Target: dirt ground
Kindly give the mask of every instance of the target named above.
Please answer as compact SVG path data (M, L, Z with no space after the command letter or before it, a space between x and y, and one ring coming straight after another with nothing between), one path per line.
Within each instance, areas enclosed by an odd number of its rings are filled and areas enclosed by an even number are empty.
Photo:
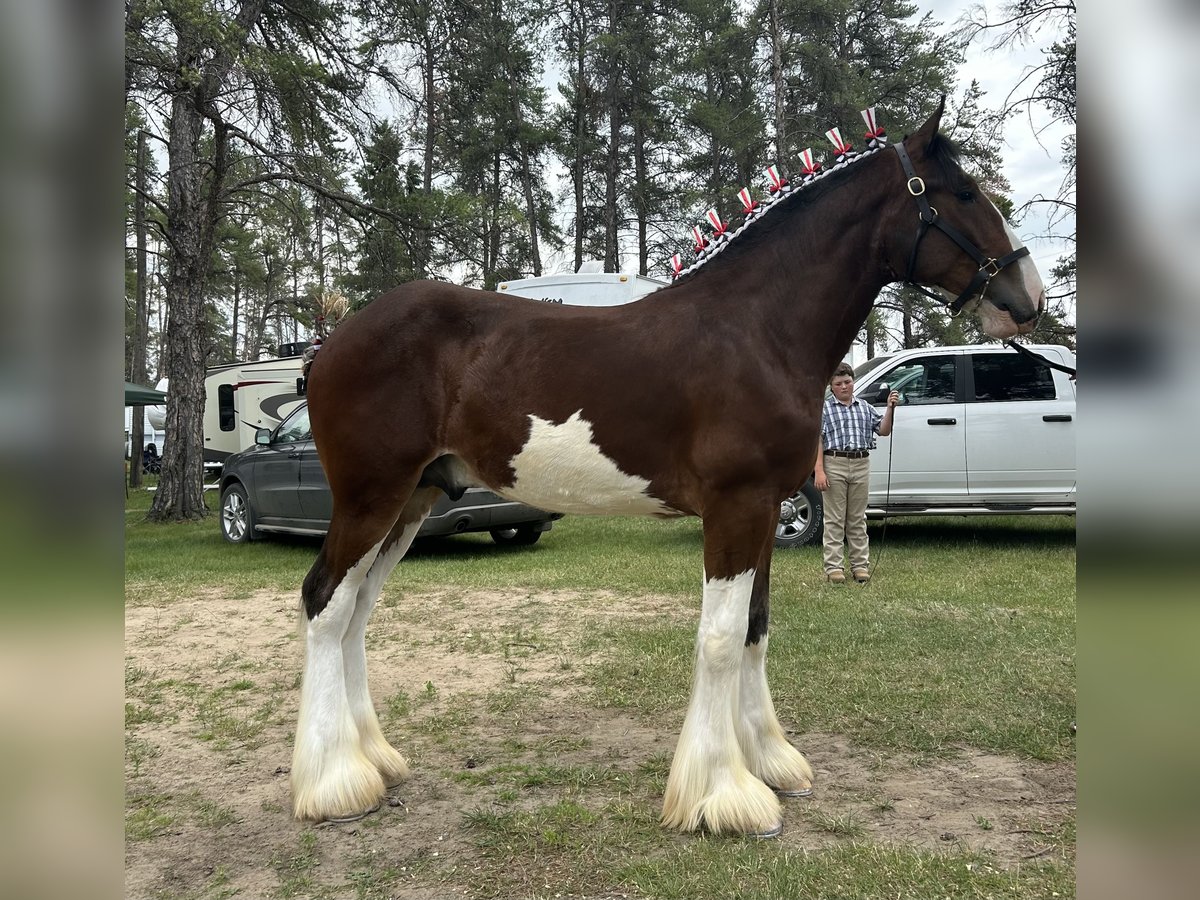
M650 721L617 711L585 707L578 701L578 674L555 652L521 654L521 619L540 604L581 610L576 627L586 629L588 610L626 617L672 614L672 601L628 600L605 595L512 596L483 593L406 599L404 610L438 605L436 622L384 603L377 612L367 641L373 696L389 737L413 762L414 777L390 791L382 810L355 824L310 826L290 817L288 771L303 652L294 597L268 594L237 598L210 594L127 610L126 897L390 896L415 900L448 897L457 872L487 867L463 815L480 804L479 788L445 776L447 772L482 769L501 760L504 738L521 738L507 758L520 759L534 745L561 765L618 765L634 771L648 760L670 759L683 709L670 721ZM1075 768L1068 764L1043 764L966 750L952 759L885 757L836 734L791 734L816 770L816 798L786 802L783 845L817 850L841 840L835 829L814 828L802 815L804 804L818 804L832 816L853 814L866 830L859 839L933 850L952 848L986 852L997 865L1011 866L1050 852L1043 838L1068 816L1075 803ZM466 737L412 741L382 714L388 699L398 696L431 716L471 710L471 726ZM512 710L501 716L481 698L511 686L517 674L540 698L534 714L518 718L520 733L514 736ZM387 888L376 894L351 880L333 888L335 870L358 871L369 881L374 856L388 859ZM404 859L423 860L409 872Z

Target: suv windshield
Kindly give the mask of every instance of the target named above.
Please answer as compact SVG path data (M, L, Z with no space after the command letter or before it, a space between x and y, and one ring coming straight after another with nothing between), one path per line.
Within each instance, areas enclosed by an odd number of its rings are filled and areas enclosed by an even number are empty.
M279 425L272 439L272 443L291 443L309 439L310 433L309 419L306 404L296 410Z

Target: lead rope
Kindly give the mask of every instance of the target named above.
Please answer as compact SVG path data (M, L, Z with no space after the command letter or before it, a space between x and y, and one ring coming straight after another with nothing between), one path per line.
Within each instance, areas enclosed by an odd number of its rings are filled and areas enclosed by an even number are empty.
M874 583L874 574L881 566L886 546L886 536L890 507L890 485L892 470L892 457L896 435L896 418L899 402L896 407L892 407L892 429L889 438L889 447L883 522L879 543L879 551L876 563L872 565L872 583Z

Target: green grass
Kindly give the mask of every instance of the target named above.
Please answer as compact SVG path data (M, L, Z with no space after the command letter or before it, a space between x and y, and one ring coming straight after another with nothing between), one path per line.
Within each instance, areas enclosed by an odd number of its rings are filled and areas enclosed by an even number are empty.
M608 756L578 735L536 733L525 728L554 704L619 712L669 734L678 728L688 696L701 582L701 531L699 522L571 518L562 521L532 549L503 549L478 535L420 542L392 577L385 614L393 627L368 633L372 646L389 647L440 621L436 603L403 603L406 595L436 594L453 608L462 591L499 591L521 602L501 615L460 629L435 627L425 646L499 664L500 682L468 691L429 680L375 698L386 733L401 736L414 763L437 774L425 791L467 790L476 806L462 817L470 851L456 861L403 859L359 841L357 851L323 843L328 832L309 830L267 856L278 880L276 896L383 897L412 884L485 897L627 894L651 898L1053 897L1074 895L1074 821L1069 808L1055 824L1029 823L1036 856L1016 867L948 845L938 853L872 842L874 821L897 806L889 795L868 795L854 808L828 797L790 813L790 825L831 844L827 850L802 852L792 845L664 833L657 821L670 755ZM1074 758L1075 674L1074 521L1060 518L901 519L871 530L876 575L870 586L824 584L818 547L774 554L769 675L780 718L796 731L839 734L875 754L933 760L973 749L1037 760L1068 761ZM151 773L161 752L139 729L177 725L217 753L256 747L266 729L279 727L281 687L257 660L232 656L218 664L220 682L193 670L172 680L130 664L126 673L127 774L131 777L125 832L131 843L150 842L185 823L227 832L239 827L233 810L192 796L176 798L153 793ZM207 589L238 596L262 589L295 595L320 542L283 539L236 547L222 542L216 521L167 527L141 521L148 497L131 496L126 521L127 602L162 605ZM660 614L630 619L604 614L608 594L629 604L650 597ZM360 831L387 841L388 819L366 820ZM559 690L551 696L530 675L537 662ZM978 818L978 830L1001 833L1013 823Z
M522 812L470 811L464 818L490 864L471 884L473 894L486 897L545 896L544 884L553 882L553 892L584 893L600 882L660 900L700 900L736 897L788 899L804 897L852 900L883 897L926 898L1070 897L1075 893L1072 870L1046 861L1005 870L985 855L969 853L930 853L863 842L863 827L850 817L806 815L804 819L841 840L834 848L818 852L800 852L775 843L699 836L665 840L655 820L640 803L614 799L595 809L572 798Z

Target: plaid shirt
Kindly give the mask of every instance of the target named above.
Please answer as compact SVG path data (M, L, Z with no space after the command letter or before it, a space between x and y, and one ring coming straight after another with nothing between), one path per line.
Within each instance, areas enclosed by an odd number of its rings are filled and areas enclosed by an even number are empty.
M848 407L832 396L825 401L822 419L822 438L824 450L871 450L876 448L875 436L879 429L882 417L871 405L860 399L855 399Z

